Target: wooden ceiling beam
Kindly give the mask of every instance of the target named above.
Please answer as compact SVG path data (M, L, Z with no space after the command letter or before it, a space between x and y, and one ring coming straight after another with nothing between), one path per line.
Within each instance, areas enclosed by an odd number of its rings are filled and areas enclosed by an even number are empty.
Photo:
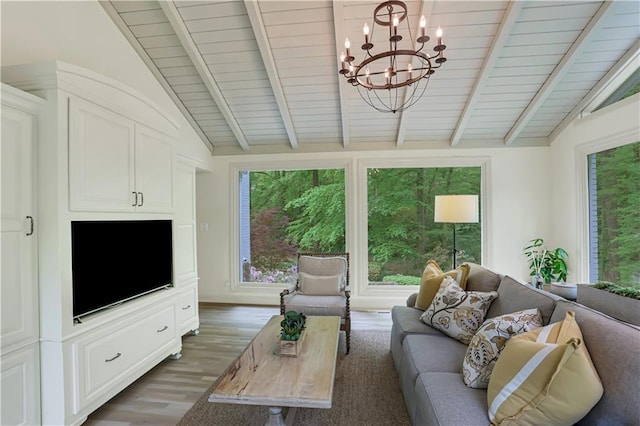
M248 142L227 102L226 101L216 81L200 53L177 9L173 1L159 1L158 3L164 12L171 26L178 37L184 49L187 53L197 71L200 76L221 113L225 119L236 139L243 150L248 151L250 147Z
M272 51L262 18L261 11L257 0L244 0L244 1L251 24L262 58L281 117L291 145L292 149L298 149L298 142L294 124L291 117L284 92L281 84L279 75Z
M575 119L591 113L603 102L628 78L640 67L640 40L637 40L629 50L625 54L589 92L584 97L560 123L549 136L550 143Z
M348 148L350 141L349 119L347 87L350 87L345 78L336 71L336 78L339 80L338 83L340 102L341 124L342 129L343 147ZM336 70L340 69L342 65L340 61L339 54L343 49L345 37L344 24L344 9L343 11L344 2L340 1L333 1L333 15L334 29L336 48Z
M509 145L513 143L535 115L539 109L556 87L569 71L571 67L581 55L594 34L599 28L604 17L615 2L611 1L605 1L580 34L576 40L533 99L508 133L504 139L505 145Z
M458 120L450 141L450 146L454 146L459 143L470 119L475 105L477 104L495 66L497 60L509 36L522 9L524 2L518 1L513 1L508 4L503 16L501 23L487 55L462 112Z
M407 124L410 117L409 109L407 109L401 113L396 140L396 146L399 147L403 145L405 141ZM421 16L425 16L427 22L427 26L429 26L431 19L433 8L433 1L427 0L423 0L421 7ZM408 85L405 89L405 94L403 104L407 102L410 93ZM419 23L420 16L415 23L415 34L418 34L417 29L420 28ZM413 47L417 50L422 46L417 41Z

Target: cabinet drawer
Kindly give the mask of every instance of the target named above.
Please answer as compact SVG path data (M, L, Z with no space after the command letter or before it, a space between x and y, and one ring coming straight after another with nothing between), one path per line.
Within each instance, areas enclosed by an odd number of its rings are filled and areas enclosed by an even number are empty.
M191 326L191 322L197 317L197 293L195 288L191 288L182 292L178 300L177 307L178 324L180 324L180 328L181 334L189 330Z
M103 393L105 389L114 384L128 375L135 374L135 370L145 365L146 361L151 360L164 346L173 344L176 338L174 305L169 305L141 320L123 327L115 329L112 333L104 334L97 338L93 337L78 342L73 345L74 356L77 361L76 404L76 412L85 406L87 402Z

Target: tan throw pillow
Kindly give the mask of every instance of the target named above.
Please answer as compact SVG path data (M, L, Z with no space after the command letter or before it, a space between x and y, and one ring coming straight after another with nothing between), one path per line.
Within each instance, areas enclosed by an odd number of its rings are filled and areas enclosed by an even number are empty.
M463 290L466 288L466 282L470 270L470 266L466 264L461 265L453 271L443 272L439 265L433 260L429 260L423 272L421 284L415 304L415 307L424 310L428 308L436 295L445 276L453 278Z
M299 283L301 292L308 295L315 295L319 296L324 295L336 295L340 293L341 289L342 275L321 276L308 274L300 271L299 276Z
M582 334L575 320L573 312L568 311L564 320L514 337L506 345L493 370L487 390L489 417L492 424L535 424L572 425L584 417L601 398L603 391L603 387L583 341Z
M475 388L487 388L492 371L496 362L508 340L513 336L524 333L543 326L542 318L538 308L534 308L503 315L486 320L472 338L463 361L463 380L468 387Z
M452 277L446 276L431 304L420 316L421 321L466 344L470 342L477 330L483 323L491 302L498 296L498 292L465 292Z

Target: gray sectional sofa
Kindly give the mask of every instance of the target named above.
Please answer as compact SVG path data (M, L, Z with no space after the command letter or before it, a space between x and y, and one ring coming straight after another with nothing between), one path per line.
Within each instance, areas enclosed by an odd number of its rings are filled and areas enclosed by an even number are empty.
M576 303L522 284L508 276L502 276L478 265L470 264L471 268L467 282L466 291L497 291L499 296L492 304L487 314L489 318L529 308L539 308L545 325L562 320L567 311L573 311L583 334L584 341L604 387L603 397L591 411L580 421L579 425L640 425L640 328L615 319ZM486 389L474 389L466 386L462 377L462 365L467 346L418 320L423 311L413 307L416 294L407 300L407 306L395 306L392 310L391 352L408 412L413 425L446 426L456 426L489 425Z

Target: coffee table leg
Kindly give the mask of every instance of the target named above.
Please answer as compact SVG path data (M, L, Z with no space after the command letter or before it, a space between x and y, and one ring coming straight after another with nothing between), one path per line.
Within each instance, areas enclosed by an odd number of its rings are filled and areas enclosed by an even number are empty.
M269 418L265 424L265 426L286 426L285 420L282 415L282 407L269 407L268 410L269 414Z
M297 407L289 407L286 418L286 426L292 426L294 422L295 416L297 411Z

